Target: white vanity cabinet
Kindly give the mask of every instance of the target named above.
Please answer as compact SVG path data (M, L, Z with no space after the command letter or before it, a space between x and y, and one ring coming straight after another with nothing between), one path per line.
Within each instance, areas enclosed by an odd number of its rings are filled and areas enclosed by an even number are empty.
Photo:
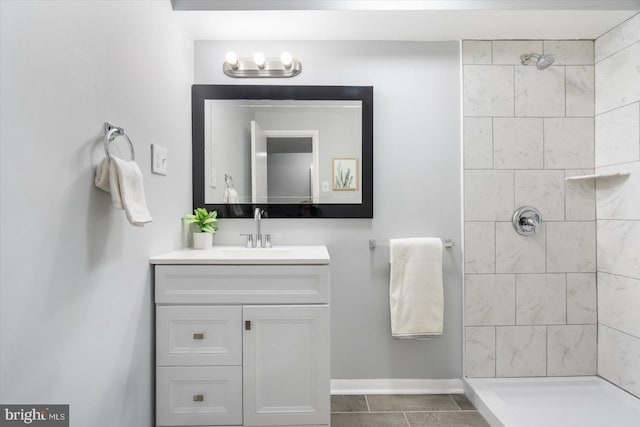
M313 257L301 258L293 252L282 260L267 252L264 259L251 258L244 264L226 255L217 257L215 250L207 257L200 251L184 250L154 258L156 317L156 426L328 426L330 413L329 332L329 258L325 247L304 247L316 249Z

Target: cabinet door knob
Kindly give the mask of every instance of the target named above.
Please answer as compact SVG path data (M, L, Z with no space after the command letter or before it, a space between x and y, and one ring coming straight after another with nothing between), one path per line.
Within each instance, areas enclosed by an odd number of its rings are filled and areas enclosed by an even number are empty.
M196 402L200 402L204 401L204 396L203 394L193 395L193 401Z
M200 340L204 339L204 333L194 333L193 335L193 339L196 340Z

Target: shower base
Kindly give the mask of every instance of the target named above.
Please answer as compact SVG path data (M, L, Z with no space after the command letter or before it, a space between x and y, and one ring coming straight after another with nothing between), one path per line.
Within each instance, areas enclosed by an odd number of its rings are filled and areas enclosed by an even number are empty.
M492 427L640 427L640 400L621 389L598 377L584 377L536 378L465 378L465 393Z

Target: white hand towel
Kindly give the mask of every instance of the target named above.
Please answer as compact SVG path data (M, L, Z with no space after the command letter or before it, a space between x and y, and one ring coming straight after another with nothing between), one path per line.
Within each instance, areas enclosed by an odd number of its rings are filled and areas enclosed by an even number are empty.
M226 188L223 197L223 202L227 204L235 204L239 203L239 196L237 192L234 188Z
M115 208L124 209L128 220L132 225L141 226L152 221L146 203L143 185L143 176L141 171L135 161L126 161L112 155L109 167L109 182L111 191L112 201Z
M96 171L95 182L95 186L103 191L110 192L109 173L109 160L105 157L99 164Z
M391 266L390 289L390 303L392 336L399 338L413 338L443 335L443 309L444 303L442 273L442 242L440 238L390 239L390 256Z

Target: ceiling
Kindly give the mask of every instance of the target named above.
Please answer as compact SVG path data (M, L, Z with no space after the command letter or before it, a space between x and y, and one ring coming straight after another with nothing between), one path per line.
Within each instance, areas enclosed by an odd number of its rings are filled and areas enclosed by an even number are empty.
M438 41L468 39L594 39L640 11L640 0L553 0L549 1L511 0L440 1L432 0L303 0L171 0L176 14L190 30L195 40L378 40L401 41Z

